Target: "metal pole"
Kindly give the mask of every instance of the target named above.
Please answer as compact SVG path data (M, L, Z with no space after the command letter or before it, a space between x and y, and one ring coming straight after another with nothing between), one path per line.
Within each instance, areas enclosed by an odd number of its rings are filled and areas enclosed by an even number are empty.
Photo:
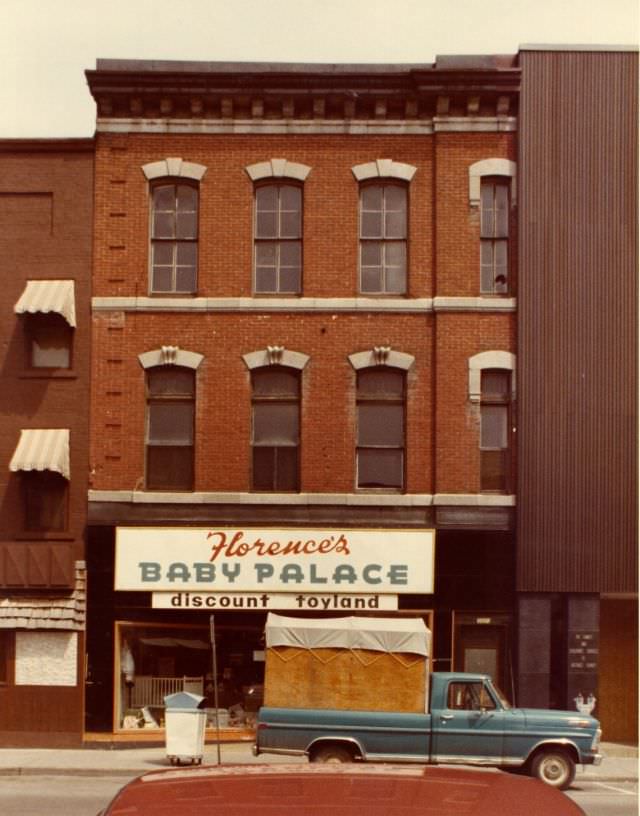
M218 686L217 673L217 659L215 635L214 615L210 615L210 637L212 649L213 673L214 698L217 746L217 764L221 765L221 752L220 739L219 716Z

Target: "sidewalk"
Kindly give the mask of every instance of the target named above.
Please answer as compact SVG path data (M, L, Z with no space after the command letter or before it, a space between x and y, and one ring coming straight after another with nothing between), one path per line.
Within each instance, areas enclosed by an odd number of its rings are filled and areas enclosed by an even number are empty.
M57 749L0 748L0 776L13 775L55 775L131 777L148 771L171 768L163 746L127 748L109 745L103 748ZM600 766L578 767L576 781L637 781L638 777L638 748L608 743L602 743L601 750L605 758ZM265 755L253 757L250 744L220 744L221 760L223 764L306 763L306 758ZM218 754L216 745L206 744L203 764L216 764Z

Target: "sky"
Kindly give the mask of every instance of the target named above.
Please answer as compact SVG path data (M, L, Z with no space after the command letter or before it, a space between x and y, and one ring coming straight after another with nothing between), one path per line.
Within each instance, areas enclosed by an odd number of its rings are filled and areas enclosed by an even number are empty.
M87 88L84 71L95 67L96 58L159 59L250 62L399 63L431 63L438 55L459 54L516 53L520 45L639 45L639 8L637 0L0 0L0 138L89 137L95 132L95 107Z

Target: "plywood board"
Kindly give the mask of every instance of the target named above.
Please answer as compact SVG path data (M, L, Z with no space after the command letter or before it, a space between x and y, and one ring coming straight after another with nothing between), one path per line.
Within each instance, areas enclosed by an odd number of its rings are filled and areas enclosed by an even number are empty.
M425 712L427 672L427 661L419 655L333 648L308 650L291 647L272 647L266 652L264 705L274 707L413 712Z

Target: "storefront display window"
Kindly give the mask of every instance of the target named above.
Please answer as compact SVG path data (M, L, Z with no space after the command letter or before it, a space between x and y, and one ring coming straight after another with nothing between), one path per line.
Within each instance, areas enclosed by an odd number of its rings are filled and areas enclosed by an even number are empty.
M159 729L164 727L164 697L179 691L186 691L205 698L208 726L216 727L215 705L216 697L212 674L212 652L208 627L180 626L121 622L116 624L115 687L115 730ZM255 721L255 713L262 700L262 679L261 645L259 641L254 644L242 639L234 650L232 638L223 638L218 653L218 727L244 729L251 728Z

